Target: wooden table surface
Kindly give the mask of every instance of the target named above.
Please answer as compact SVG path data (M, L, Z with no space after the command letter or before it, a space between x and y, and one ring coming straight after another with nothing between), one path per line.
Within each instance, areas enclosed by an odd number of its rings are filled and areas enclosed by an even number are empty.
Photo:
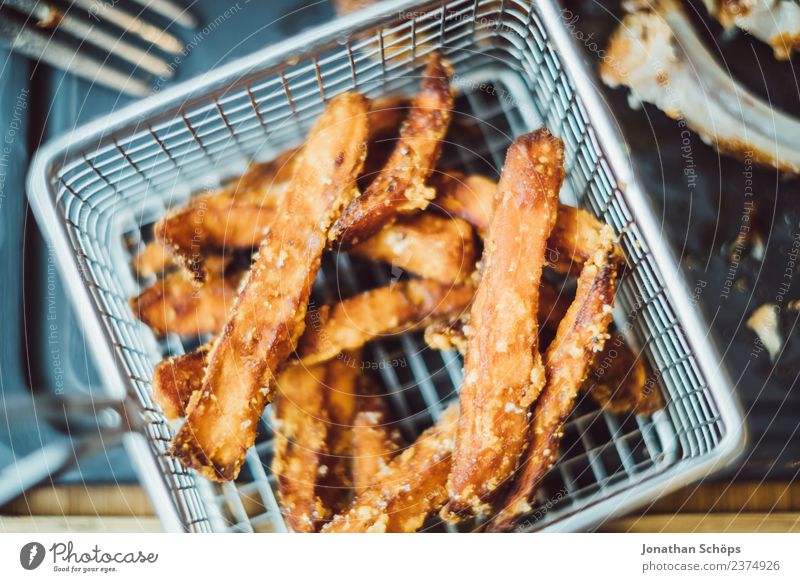
M800 532L800 482L770 482L766 483L716 483L690 487L668 496L652 505L645 513L607 523L600 531L616 532ZM0 509L0 532L153 532L162 531L143 489L136 485L110 485L85 487L76 485L39 488Z

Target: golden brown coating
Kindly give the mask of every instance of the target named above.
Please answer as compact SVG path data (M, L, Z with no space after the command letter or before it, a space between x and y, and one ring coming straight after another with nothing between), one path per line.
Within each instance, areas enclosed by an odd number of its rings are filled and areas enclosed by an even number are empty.
M335 358L345 351L358 349L367 342L387 334L394 334L422 327L439 318L451 319L468 310L475 289L468 285L447 286L436 282L420 280L410 280L358 294L335 305L308 312L306 330L298 346L298 353L302 358L300 364L308 366L322 363ZM156 367L156 378L170 377L174 383L192 383L192 386L170 387L171 391L189 395L199 387L209 352L208 346L203 346L195 352L166 359ZM344 353L342 359L351 367L358 369L360 365Z
M328 373L326 387L326 403L332 424L348 429L351 427L353 419L358 409L358 400L359 392L358 385L361 375L362 358L359 350L352 350L340 354L328 361Z
M532 425L529 432L530 444L525 453L511 491L501 511L495 516L490 525L491 531L506 531L512 528L515 520L532 509L532 500L544 476L555 460L564 423L574 407L575 399L597 353L602 350L608 337L608 328L611 321L618 269L621 255L611 228L606 226L601 233L603 244L597 250L593 259L586 263L580 275L575 299L559 326L555 339L548 348L545 358L547 384L535 406Z
M426 344L432 349L441 351L454 350L461 354L462 356L466 354L467 346L467 335L465 330L468 326L469 316L465 316L452 319L435 321L426 327L424 333L424 339Z
M465 220L474 226L482 238L486 238L488 233L494 206L494 199L497 188L497 182L489 178L479 175L468 175L455 171L445 171L437 173L431 177L430 182L437 192L437 197L431 206L444 214Z
M253 165L246 173L223 189L194 196L184 205L172 211L155 225L154 232L157 241L164 245L197 278L202 280L206 274L204 259L209 254L256 247L273 221L280 197L284 194L297 160L297 151L289 150L272 161Z
M155 366L152 383L153 391L153 400L160 405L167 419L171 420L183 417L187 406L192 394L201 387L208 352L211 347L207 344L194 351L184 355L169 357Z
M194 336L209 333L216 333L224 324L236 298L242 273L233 274L223 277L210 277L204 284L198 284L185 270L168 274L165 278L156 281L146 288L136 297L130 299L130 304L134 314L160 336L172 333L184 336Z
M406 533L417 531L429 516L433 515L447 500L447 491L446 487L458 418L458 405L450 405L435 425L422 433L414 443L390 462L378 475L372 485L359 495L346 513L338 515L321 530L325 533L353 533L364 532L381 533L385 532Z
M219 190L192 197L185 205L175 209L157 223L154 230L157 240L145 249L135 264L141 268L140 276L147 277L157 273L159 254L165 255L162 260L176 261L184 266L200 280L207 276L209 254L253 249L260 243L265 231L273 221L279 199L285 191L298 160L298 149L288 149L272 161L252 165L246 173ZM402 96L389 96L371 102L368 116L369 144L361 178L368 183L386 163L410 104L409 100Z
M461 413L451 475L448 480L449 502L442 515L453 520L486 512L489 503L514 472L527 442L528 411L544 386L545 374L538 343L538 309L540 282L545 262L546 243L556 219L559 192L564 178L564 144L545 129L518 137L509 148L498 189L497 200L482 260L483 272L470 313L470 328L460 397Z
M140 278L146 279L154 276L163 277L168 270L176 266L174 257L170 250L162 244L156 241L147 244L143 250L133 259L132 265L134 270Z
M278 431L272 470L278 478L281 503L289 521L295 531L313 531L318 523L347 507L353 482L351 465L354 439L353 428L358 404L357 381L360 375L359 355L349 353L347 358L334 358L323 367L305 368L291 365L281 375L278 381L279 390L274 402ZM183 418L190 395L201 387L208 344L192 353L177 357L183 365L173 366L174 358L167 359L156 366L153 379L154 401L160 405L168 419ZM316 469L315 487L309 487L311 473L305 480L298 478L309 465ZM319 405L322 398L322 409L312 414Z
M309 383L303 396L305 404L300 407L293 391L277 394L275 402L276 422L283 434L276 435L276 454L272 470L278 478L280 501L294 531L315 531L334 514L345 511L351 502L353 489L359 491L359 479L371 481L378 471L399 448L399 435L385 426L363 425L359 417L373 412L387 418L388 413L381 397L372 390L359 387L361 360L359 352L351 352L328 361L325 367L325 382L318 382L316 388ZM285 401L287 394L294 398L295 410L291 418L286 415ZM292 370L302 367L293 365L282 374L279 384L283 387L286 377L298 374ZM371 439L380 435L384 440L376 442ZM290 475L304 479L287 479ZM294 436L295 443L286 442ZM374 470L367 475L364 470Z
M476 254L475 242L472 227L466 222L458 218L447 218L428 213L423 213L415 216L401 219L350 250L351 254L387 263L418 275L423 278L448 283L457 283L465 281L471 276L475 268Z
M447 350L454 349L462 355L466 355L467 343L467 332L470 328L469 323L469 314L465 313L461 318L435 321L425 328L425 341L429 347L439 350ZM539 291L538 314L539 326L554 330L566 313L573 297L566 291L558 288L548 281L543 281Z
M358 386L361 375L361 354L355 351L341 354L326 363L327 376L324 397L329 422L327 440L328 453L323 460L325 468L319 478L319 492L325 508L329 509L328 517L344 510L352 499L352 465L353 425L360 397Z
M435 166L439 156L442 141L448 129L454 100L454 91L450 84L452 69L447 61L434 54L426 67L420 90L400 131L400 135L386 164L364 192L350 204L331 230L329 237L332 245L348 248L365 240L401 215L424 209L435 195L435 191L425 183Z
M279 500L286 523L295 532L315 532L322 522L330 518L332 509L324 502L320 488L320 481L328 469L324 459L329 452L328 446L329 418L325 403L326 366L311 367L291 366L279 376L273 409L275 430L274 455L271 468L278 482Z
M449 285L431 281L414 279L367 291L332 306L324 306L317 310L309 310L305 333L298 344L297 352L303 365L311 365L331 359L343 351L355 349L372 340L422 327L435 319L455 317L468 309L474 293L473 287L467 284Z
M357 411L352 423L352 473L353 485L356 495L363 493L386 468L389 462L402 448L402 439L398 430L392 426L389 412L384 400L376 391L362 387L359 394Z
M255 441L257 420L272 397L275 378L282 365L292 352L305 327L305 317L312 284L318 271L330 226L354 196L356 179L363 165L367 138L367 101L359 94L347 93L334 98L314 126L303 148L295 171L274 221L262 242L222 333L213 343L201 390L192 396L186 421L173 441L172 453L187 466L214 480L230 480L237 476L247 450Z
M663 398L642 356L636 356L621 334L617 332L606 343L603 350L596 355L592 369L582 388L603 408L617 414L630 414L649 415L664 407Z
M586 210L566 205L559 204L557 220L548 242L548 262L556 271L577 275L586 262L592 259L597 249L602 248L605 225L594 216Z
M562 204L559 204L556 222L547 244L547 260L549 266L562 273L579 274L581 266L591 258L601 241L599 239L603 223L586 210ZM476 228L481 237L485 238L491 221L497 184L491 179L477 175L466 175L451 171L438 174L430 180L437 190L436 208L448 215L464 219Z
M464 294L469 291L462 285L456 285L448 292L449 286L435 282L453 283L455 279L465 279L474 272L475 260L474 241L471 230L464 222L433 216L421 215L410 220L407 227L399 223L383 230L375 237L384 240L379 246L367 247L364 242L361 256L392 262L393 251L388 241L395 237L407 241L393 247L402 250L393 263L404 269L417 273L421 271L434 276L430 283L412 285L412 292L427 289L437 297L446 292L459 303L453 304L445 302L431 309L431 317L448 317L455 311L466 312L467 302ZM208 279L203 285L190 279L186 271L172 273L150 285L137 297L130 300L135 315L160 335L171 333L186 336L221 332L236 297L242 275L241 271L229 270L223 275L219 275L221 257L212 255L207 257L205 263ZM364 320L365 310L371 309L382 297L372 297L367 293L346 301L342 307L348 309L349 320L333 319L331 326L344 322L365 330L370 328L372 324ZM406 296L402 286L385 296L389 308L398 305L398 300ZM326 328L322 332L337 338L346 331ZM361 346L364 342L347 344L341 349L353 349ZM390 333L393 329L380 329L377 333ZM337 355L327 350L325 359ZM400 325L408 325L408 320L403 320ZM363 317L358 321L351 321L357 317ZM311 312L320 316L324 313Z

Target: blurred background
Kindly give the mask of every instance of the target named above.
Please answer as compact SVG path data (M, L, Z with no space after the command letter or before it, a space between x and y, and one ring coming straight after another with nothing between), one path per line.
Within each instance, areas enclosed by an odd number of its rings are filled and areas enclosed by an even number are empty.
M609 90L597 82L624 131L648 191L660 213L661 227L690 277L698 307L703 310L746 411L752 446L741 465L699 486L693 486L650 507L646 514L605 526L613 530L795 530L800 522L800 490L795 484L800 466L800 436L798 432L800 345L795 329L800 312L789 305L800 296L800 281L786 285L793 244L800 235L800 182L771 170L753 169L751 177L742 163L719 155L692 133L691 142L697 181L687 188L681 151L682 129L655 107L629 108L626 89ZM30 157L40 144L91 119L122 107L136 98L35 60L0 45L0 254L3 266L0 288L0 391L4 396L35 393L101 393L84 337L68 302L50 250L45 245L27 206L24 183ZM160 51L169 79L140 75L145 89L156 92L337 16L330 0L200 1L188 7L196 22L184 27L163 15L147 13L148 19L184 45L176 52ZM124 452L116 445L81 461L76 469L1 508L0 528L110 529L158 529L158 525ZM689 12L708 47L720 58L737 80L781 110L800 117L800 91L793 61L775 61L770 47L743 32L726 32L706 12L702 2L692 1ZM67 438L46 423L21 421L6 414L0 432L0 471L51 442ZM568 1L564 4L577 18L574 26L604 45L623 14L619 2ZM778 295L785 297L778 321L784 347L774 362L745 322L761 304L775 302ZM65 13L103 16L110 7L142 14L142 2L116 0L104 3L55 3ZM737 239L746 205L745 180L751 180L755 193L755 228L743 247ZM27 22L23 4L3 3L0 15L18 24ZM103 62L102 51L82 45L81 52ZM106 64L126 71L124 60L113 56ZM596 68L595 55L587 49L586 60ZM40 25L36 31L50 38L52 31ZM30 513L51 521L30 521Z

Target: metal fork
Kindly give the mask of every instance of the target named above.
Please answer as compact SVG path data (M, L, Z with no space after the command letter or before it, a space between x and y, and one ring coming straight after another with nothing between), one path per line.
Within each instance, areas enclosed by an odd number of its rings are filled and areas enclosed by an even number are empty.
M45 423L62 434L63 438L55 439L24 457L15 459L10 465L0 468L0 506L47 479L54 479L68 471L90 456L104 451L120 442L125 435L143 428L145 412L133 398L118 399L106 397L96 397L88 394L56 395L38 394L35 398L31 395L7 396L0 394L2 409L1 418L7 423L10 418L28 423L35 432Z
M183 42L170 32L143 20L140 16L117 6L112 0L71 0L71 7L62 11L50 4L36 0L0 0L0 42L23 55L68 71L81 77L132 95L143 96L152 92L152 85L129 71L109 63L108 57L113 56L146 73L166 79L174 75L175 66L167 61L161 53L180 54L184 47ZM184 8L169 0L136 0L143 8L190 29L196 26L196 19ZM109 55L104 60L80 51L85 44L91 45ZM56 30L66 34L79 43L77 47L55 35ZM144 46L122 38L124 33L137 36ZM113 32L100 27L101 23L109 25Z

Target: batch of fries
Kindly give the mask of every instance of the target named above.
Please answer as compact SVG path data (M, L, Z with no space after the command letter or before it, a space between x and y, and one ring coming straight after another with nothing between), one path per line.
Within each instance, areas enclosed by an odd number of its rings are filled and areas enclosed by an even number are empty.
M565 176L563 143L545 128L519 137L510 145L499 182L437 166L443 141L459 137L448 133L455 100L449 63L435 54L428 63L416 98L390 97L372 101L352 92L331 99L301 147L255 166L221 190L195 196L155 224L154 239L134 261L140 277L159 277L130 302L135 314L158 335L214 336L196 351L167 359L155 367L153 393L168 419L185 418L172 442L172 455L210 480L235 480L256 435L258 423L269 403L275 435L273 467L285 520L295 532L414 532L437 514L452 523L482 515L487 531L508 531L531 508L544 475L556 459L563 426L583 389L602 406L616 412L649 413L660 406L659 392L644 389L648 373L643 363L610 328L616 285L625 264L612 229L584 210L559 204L559 192ZM422 328L431 349L457 349L465 358L460 398L412 443L404 443L383 395L362 371L360 350L369 340ZM325 252L349 254L402 268L410 276L314 310L309 308L312 288ZM573 297L542 276L546 269L577 280Z

